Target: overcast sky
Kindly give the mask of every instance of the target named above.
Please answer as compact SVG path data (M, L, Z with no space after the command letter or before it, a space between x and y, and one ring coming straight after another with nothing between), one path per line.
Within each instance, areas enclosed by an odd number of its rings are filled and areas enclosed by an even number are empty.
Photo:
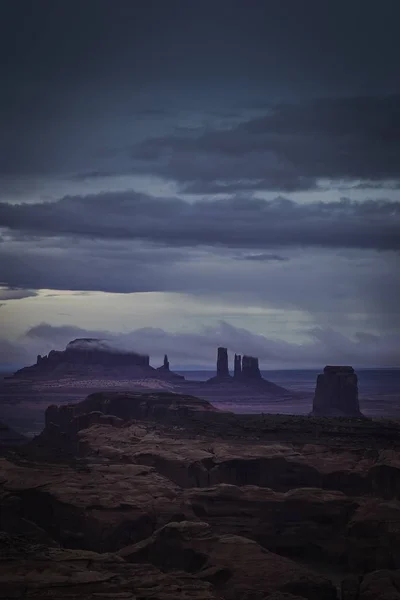
M326 362L342 362L362 366L400 366L400 79L398 75L400 6L397 0L139 0L0 0L0 304L0 364L22 364L53 347L62 348L71 338L87 334L109 336L117 344L148 352L156 363L167 350L173 366L213 365L216 345L226 345L233 351L258 353L263 368L323 367Z

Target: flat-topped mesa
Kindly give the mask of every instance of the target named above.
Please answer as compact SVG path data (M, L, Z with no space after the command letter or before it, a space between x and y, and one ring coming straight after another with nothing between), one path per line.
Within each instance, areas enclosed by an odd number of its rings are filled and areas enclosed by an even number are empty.
M311 414L314 416L339 417L363 417L359 407L358 390L358 379L356 374L351 366L333 366L329 365L324 368L323 374L318 375L313 403L313 409Z
M242 359L241 355L239 355L235 354L234 359L234 378L240 378L242 374Z
M92 368L99 368L103 370L123 368L128 369L137 367L141 369L142 374L148 372L155 371L150 365L148 355L144 355L131 351L126 351L113 347L105 340L89 338L83 338L74 340L67 344L65 350L61 351L51 350L47 356L37 355L37 359L34 365L21 369L14 374L18 377L21 376L53 376L53 372L57 376L64 371L84 373L89 373Z
M326 365L324 369L324 374L328 374L347 373L353 373L355 372L353 367L349 366L338 366Z
M259 362L258 358L250 356L244 355L242 359L242 368L241 377L246 380L251 379L262 379L261 373L259 367Z
M216 376L219 378L229 378L230 376L229 372L228 359L228 353L227 348L219 347L217 353L217 372Z
M69 343L63 353L57 353L62 355L62 360L67 362L90 365L99 365L121 367L134 366L149 366L149 356L130 351L129 352L113 348L105 342L107 341L89 338L77 339ZM50 356L54 350L48 355Z

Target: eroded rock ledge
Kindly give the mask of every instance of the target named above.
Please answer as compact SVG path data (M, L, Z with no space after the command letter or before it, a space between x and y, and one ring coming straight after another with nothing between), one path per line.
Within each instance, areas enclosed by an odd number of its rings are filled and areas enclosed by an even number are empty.
M50 599L172 600L179 597L188 600L337 600L338 589L342 588L342 600L399 600L400 540L400 472L399 423L364 420L273 416L242 416L218 412L204 400L172 394L112 394L92 394L83 402L63 408L49 407L45 431L31 444L0 460L0 598L42 598L44 589Z

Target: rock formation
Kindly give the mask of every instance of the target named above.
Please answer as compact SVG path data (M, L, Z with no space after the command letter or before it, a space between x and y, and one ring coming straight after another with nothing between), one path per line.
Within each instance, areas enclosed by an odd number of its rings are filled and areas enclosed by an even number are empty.
M162 572L151 564L129 564L116 554L112 553L101 554L84 550L65 549L31 542L20 536L15 536L0 533L0 594L2 599L47 600L139 600L211 600L218 600L219 596L214 594L210 583L187 573L175 574Z
M230 377L229 371L228 360L228 355L227 348L219 347L217 354L217 378L226 378Z
M180 375L171 371L170 368L170 364L168 358L168 357L165 353L164 358L163 365L162 365L156 369L159 375L161 375L163 379L174 381L178 383L180 379L181 381L185 379L183 375Z
M253 357L244 355L242 359L242 371L241 375L244 380L261 379L261 375L259 367L259 363L258 358Z
M239 355L235 354L234 361L234 378L240 378L240 377L242 373L242 359L241 355Z
M169 371L170 369L170 367L167 354L165 354L164 357L163 366L165 370Z
M311 599L337 600L336 591L331 581L324 577L316 574L288 559L268 551L255 542L239 535L226 534L216 535L208 524L200 521L181 521L168 524L154 532L152 536L135 545L122 549L118 554L128 562L137 563L152 564L164 572L185 572L197 574L202 580L211 582L221 598L235 600L250 598L258 599L269 598L293 599L300 597Z
M1 422L0 423L0 448L16 446L26 443L28 440L25 436L17 432L12 429L7 425Z
M340 587L342 600L400 600L400 503L400 423L392 421L360 419L327 419L287 415L235 415L207 410L206 402L181 394L93 394L78 405L48 408L45 434L0 459L0 599L94 600L99 599L149 600L337 600ZM75 453L61 452L62 442L74 441ZM182 408L184 418L167 418ZM71 422L79 430L74 436Z
M293 394L286 389L271 382L263 378L260 372L258 358L250 356L244 355L243 356L235 354L234 361L234 376L230 377L228 365L228 353L226 348L218 347L217 364L217 375L207 380L207 384L218 384L220 388L224 384L229 384L231 390L242 390L244 394L249 385L254 389L257 388L267 395L280 396L293 396ZM204 387L199 393L204 395Z
M363 416L360 410L358 396L358 380L353 368L350 366L325 366L323 374L318 375L313 403L312 415L317 416L361 417Z
M45 431L41 434L45 439L48 434L52 434L56 427L56 434L67 435L68 439L73 439L78 432L95 424L111 425L117 427L134 419L151 419L168 421L177 417L184 417L201 411L220 412L205 400L186 395L164 392L154 393L114 392L100 392L89 395L85 400L76 404L52 405L48 407L45 413Z
M170 367L167 355L165 355L163 365L157 369L150 366L149 361L149 356L130 351L125 351L114 348L105 340L90 338L81 338L68 343L64 351L51 350L47 356L38 355L36 364L19 370L13 376L19 378L61 378L66 376L78 379L95 376L128 379L156 378L179 380L184 380L183 376L170 371Z

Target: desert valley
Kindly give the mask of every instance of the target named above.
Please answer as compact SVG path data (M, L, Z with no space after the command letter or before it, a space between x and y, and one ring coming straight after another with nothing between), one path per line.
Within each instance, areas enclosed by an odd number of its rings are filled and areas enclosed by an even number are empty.
M400 422L394 415L368 417L361 413L356 372L350 367L327 366L318 377L314 394L288 390L261 377L257 358L235 355L233 374L229 369L227 348L218 348L215 374L206 381L187 380L172 371L167 356L162 366L153 369L147 356L113 350L102 340L80 339L3 379L1 390L0 418L30 409L33 418L45 420L41 433L28 437L3 424L0 433L1 445L0 598L52 599L183 599L360 600L400 598ZM240 397L262 409L256 413L239 414L233 410Z

